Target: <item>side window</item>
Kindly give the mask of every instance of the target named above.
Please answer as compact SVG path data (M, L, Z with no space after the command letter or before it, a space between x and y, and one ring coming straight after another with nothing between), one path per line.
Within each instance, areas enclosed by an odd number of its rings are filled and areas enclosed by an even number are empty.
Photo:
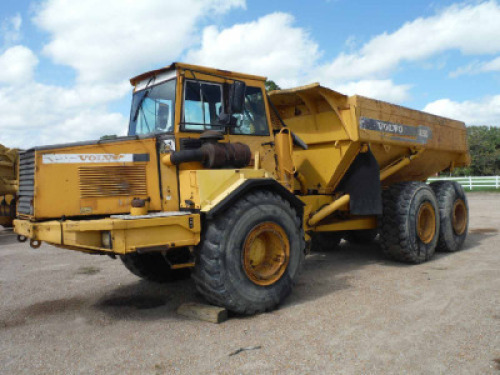
M222 102L222 86L218 84L208 83L201 83L194 81L186 81L184 97L184 119L183 130L200 132L206 130L224 130L223 126L217 126L218 122L218 117L221 110Z
M237 126L230 128L231 134L240 135L269 135L269 129L267 121L264 100L263 94L261 88L248 86L247 85L245 97L245 108L243 114L233 115L237 120Z

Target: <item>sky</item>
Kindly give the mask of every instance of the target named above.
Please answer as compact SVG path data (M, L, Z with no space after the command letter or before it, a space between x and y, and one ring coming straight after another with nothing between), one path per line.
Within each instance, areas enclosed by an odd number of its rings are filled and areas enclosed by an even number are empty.
M93 139L106 134L124 135L127 131L132 88L128 80L135 75L179 61L267 76L284 88L316 82L346 94L360 94L463 121L468 125L485 125L500 126L500 0L443 1L296 0L140 0L1 0L0 5L0 143L12 148Z

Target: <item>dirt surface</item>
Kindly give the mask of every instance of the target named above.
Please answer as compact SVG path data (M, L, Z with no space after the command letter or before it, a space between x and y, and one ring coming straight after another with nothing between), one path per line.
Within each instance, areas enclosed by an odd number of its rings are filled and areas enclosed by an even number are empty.
M101 256L92 256L43 245L38 251L16 242L14 235L0 231L0 374L7 374L282 374L331 373L342 374L500 374L500 194L469 193L471 217L470 233L463 251L452 254L439 254L430 262L414 267L385 260L376 246L356 246L343 242L339 251L313 254L307 258L304 271L292 294L277 311L250 317L234 317L220 325L183 318L174 312L183 302L202 302L190 280L161 286L140 280L128 272L120 261Z

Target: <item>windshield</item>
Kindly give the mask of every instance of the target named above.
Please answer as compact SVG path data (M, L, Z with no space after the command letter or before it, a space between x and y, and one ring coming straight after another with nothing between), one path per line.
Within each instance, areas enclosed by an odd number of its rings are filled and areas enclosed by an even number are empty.
M130 118L129 135L141 135L153 133L174 133L175 96L176 80L174 79L134 93L132 103Z

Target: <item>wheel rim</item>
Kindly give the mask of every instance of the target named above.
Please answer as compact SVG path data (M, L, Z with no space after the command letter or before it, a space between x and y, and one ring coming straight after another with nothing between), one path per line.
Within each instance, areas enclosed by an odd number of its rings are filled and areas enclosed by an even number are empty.
M462 235L465 232L467 224L467 209L465 203L462 199L457 199L454 204L453 208L452 217L452 223L454 232L458 235Z
M420 207L418 214L417 226L418 232L418 236L422 242L426 244L430 243L433 239L435 235L436 228L436 216L434 208L431 203L425 201Z
M248 278L254 283L261 286L270 285L278 281L284 273L289 263L290 247L288 238L282 227L275 223L271 222L265 222L254 227L247 236L244 244L243 255L243 268Z

